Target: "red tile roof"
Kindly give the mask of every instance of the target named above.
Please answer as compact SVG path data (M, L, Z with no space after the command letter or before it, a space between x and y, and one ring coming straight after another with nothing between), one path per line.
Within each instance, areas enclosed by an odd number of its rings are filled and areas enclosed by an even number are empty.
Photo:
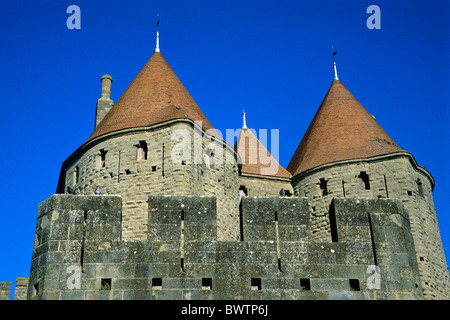
M339 80L334 80L292 158L287 168L294 176L309 169L325 164L343 160L366 158L374 156L403 151L382 128L376 121Z
M89 138L88 141L105 134L124 129L150 126L170 120L182 118L183 119L188 118L195 121L201 121L204 129L215 136L220 137L215 131L210 123L162 55L161 53L155 52L150 58L137 75L110 111L96 128Z
M260 175L286 178L290 178L290 173L281 166L254 134L249 128L243 128L238 137L235 145L235 149L241 158L242 164L241 172Z

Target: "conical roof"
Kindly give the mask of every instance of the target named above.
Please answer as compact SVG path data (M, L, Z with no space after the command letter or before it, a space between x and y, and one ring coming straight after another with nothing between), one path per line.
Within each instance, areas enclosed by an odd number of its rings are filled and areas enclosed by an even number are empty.
M294 176L307 170L325 164L343 160L358 159L403 151L383 129L377 122L339 80L334 80L292 158L287 168Z
M253 130L243 127L238 137L234 148L241 158L242 163L241 172L245 173L286 178L290 178L290 173L279 164L277 160L273 157L265 147L258 139L252 131Z
M124 129L150 126L170 120L182 118L188 118L196 121L200 121L204 130L208 130L208 133L219 137L208 120L188 92L168 63L160 52L155 52L143 67L116 103L90 136L88 141L104 134Z

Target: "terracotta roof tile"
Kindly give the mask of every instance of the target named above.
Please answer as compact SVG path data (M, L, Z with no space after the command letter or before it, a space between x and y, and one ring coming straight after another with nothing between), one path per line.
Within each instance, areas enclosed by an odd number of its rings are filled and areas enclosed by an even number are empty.
M290 178L290 173L282 167L257 138L251 130L247 128L243 128L238 137L235 145L235 149L240 156L242 161L242 165L241 172L260 175L286 178Z
M334 80L292 158L287 168L294 176L309 169L328 163L344 160L366 158L379 155L403 151L382 128L376 121L339 80Z
M197 121L201 121L204 129L215 136L220 137L215 131L212 126L183 85L161 53L155 52L143 67L116 103L100 124L96 128L89 138L88 141L107 133L129 128L144 127L174 119L183 118L187 118Z

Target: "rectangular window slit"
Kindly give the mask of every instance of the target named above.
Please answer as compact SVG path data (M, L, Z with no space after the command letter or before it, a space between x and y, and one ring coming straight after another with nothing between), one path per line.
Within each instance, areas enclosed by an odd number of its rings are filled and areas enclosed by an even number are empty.
M254 290L261 290L261 278L252 278L251 281L251 289Z
M419 196L424 196L423 185L421 181L420 180L420 179L417 180L418 192Z
M34 292L33 293L34 295L38 295L39 293L39 283L37 283L33 285Z
M332 242L338 242L338 238L337 225L334 207L334 203L331 203L329 211L330 229L331 234Z
M108 278L105 278L101 279L101 286L100 290L111 290L112 280L113 279Z
M386 176L384 174L384 181L386 193L386 197L389 198L389 194L387 184Z
M360 189L363 190L370 190L370 186L369 177L366 172L362 171L358 177L359 179Z
M140 144L136 145L137 149L137 161L147 160L148 150L147 143L144 141L139 141L139 143Z
M349 279L350 289L352 291L360 291L360 287L359 280L357 279Z
M212 279L210 278L202 278L202 290L212 290Z
M300 286L301 290L311 290L310 281L310 279L305 278L301 278L303 279L300 279Z
M152 289L155 290L162 290L162 278L152 278Z
M106 153L108 152L103 149L102 149L97 153L96 160L96 165L97 169L104 168L106 165Z
M155 172L157 170L157 166L152 166L152 172Z
M324 179L322 178L321 177L319 186L320 196L324 196L328 195L327 182L329 182Z

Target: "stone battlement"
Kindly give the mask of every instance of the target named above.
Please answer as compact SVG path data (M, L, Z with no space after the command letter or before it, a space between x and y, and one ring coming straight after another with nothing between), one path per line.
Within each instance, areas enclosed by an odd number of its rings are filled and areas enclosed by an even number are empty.
M312 211L306 198L288 197L243 197L240 206L240 241L217 241L217 202L215 197L153 196L148 197L147 240L122 240L122 202L120 196L81 196L56 194L40 204L27 297L31 299L423 299L421 286L407 212L401 201L390 199L366 199L334 198L330 206L331 238L326 242L311 241L310 215Z

